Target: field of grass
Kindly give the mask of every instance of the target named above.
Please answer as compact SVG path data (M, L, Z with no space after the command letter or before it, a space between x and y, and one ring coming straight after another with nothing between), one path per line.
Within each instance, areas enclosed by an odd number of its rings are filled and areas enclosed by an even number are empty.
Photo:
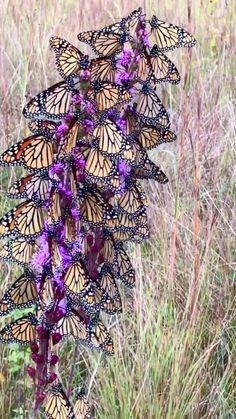
M183 81L177 86L166 86L161 94L171 116L172 128L179 136L175 145L163 145L150 155L162 168L170 179L168 186L159 186L151 182L147 185L150 203L149 211L151 238L145 244L129 247L137 274L137 283L134 291L121 290L123 299L123 314L110 322L111 332L114 338L116 351L113 358L104 359L100 354L80 352L71 342L64 344L61 350L61 378L70 393L85 381L96 419L232 419L236 417L236 401L235 266L235 174L236 140L235 89L235 42L233 38L236 22L236 13L232 2L224 0L169 0L163 1L93 0L1 0L0 31L0 116L1 150L29 134L21 110L26 99L59 80L48 44L49 36L58 35L77 45L76 35L83 30L96 29L121 17L142 5L149 17L154 13L161 19L183 26L197 37L198 45L191 50L177 50L169 54L179 69ZM25 373L25 367L30 357L28 350L1 346L0 351L0 419L32 419L32 383ZM3 169L0 176L1 215L13 204L6 197L7 185L14 179L14 170ZM0 274L2 290L16 276L11 267L2 263Z

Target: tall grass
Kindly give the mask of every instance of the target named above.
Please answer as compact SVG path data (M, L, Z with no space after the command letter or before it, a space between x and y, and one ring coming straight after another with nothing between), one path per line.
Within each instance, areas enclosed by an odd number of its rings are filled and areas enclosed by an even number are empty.
M95 28L119 18L139 6L143 6L149 16L155 12L159 18L178 24L193 32L199 44L192 51L178 50L170 54L181 72L182 82L178 87L167 87L161 94L170 111L173 129L178 133L176 145L164 145L150 155L159 164L170 178L169 186L158 186L151 182L146 186L149 192L151 239L143 245L129 247L137 274L137 284L133 293L122 290L124 313L109 323L115 342L116 352L114 358L106 360L97 353L88 354L68 343L62 347L61 379L70 391L85 381L89 390L89 396L97 419L188 419L209 418L230 419L235 417L235 295L234 291L235 271L235 166L235 140L236 122L233 96L235 63L233 35L236 13L231 2L217 0L209 2L197 0L133 1L132 5L127 1L35 0L2 0L0 20L0 84L1 106L0 115L1 149L28 135L26 124L21 115L21 109L27 98L60 79L54 70L53 54L49 52L48 39L51 35L60 35L76 45L76 35L79 31ZM0 417L4 419L31 418L32 384L25 374L24 360L29 361L29 352L1 346L0 399ZM12 205L5 199L7 186L15 176L12 170L1 171L0 184L2 214ZM2 288L12 281L14 273L4 264L1 269ZM75 373L74 378L68 382L72 367Z

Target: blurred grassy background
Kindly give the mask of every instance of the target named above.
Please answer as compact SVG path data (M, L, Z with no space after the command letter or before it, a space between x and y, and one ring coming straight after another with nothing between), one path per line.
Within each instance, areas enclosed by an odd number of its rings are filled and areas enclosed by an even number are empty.
M233 95L235 88L235 41L233 37L236 21L236 12L232 2L224 0L168 0L164 1L58 0L1 0L0 31L0 125L2 150L27 135L26 124L20 112L27 98L59 80L48 44L49 36L58 35L77 45L76 36L79 31L98 28L124 16L141 5L149 17L154 13L161 19L180 25L194 34L199 44L192 50L177 50L169 54L180 70L183 82L178 86L166 86L162 96L171 114L172 128L178 135L177 144L163 145L151 155L170 177L168 186L149 185L151 239L141 246L132 246L130 250L137 273L137 286L132 294L122 289L124 313L112 322L111 329L115 342L116 354L112 359L105 360L98 354L83 353L71 343L64 344L61 350L61 374L63 382L70 392L85 380L89 393L89 397L97 419L188 419L208 418L231 419L235 418L235 293L235 217L235 135L236 123ZM25 375L25 366L29 359L29 351L1 346L0 351L1 364L0 377L0 419L31 419L32 383ZM1 214L13 205L6 198L6 188L15 176L12 169L3 169L0 176ZM15 273L4 263L1 268L1 290L14 280Z

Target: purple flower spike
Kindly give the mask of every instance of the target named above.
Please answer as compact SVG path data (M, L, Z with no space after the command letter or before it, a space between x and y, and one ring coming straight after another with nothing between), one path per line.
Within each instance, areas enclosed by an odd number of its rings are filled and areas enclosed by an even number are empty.
M74 114L72 112L68 112L68 114L64 117L64 121L66 124L70 124L74 118Z
M125 119L121 118L117 120L116 123L121 131L124 133L126 132L127 128L127 121Z
M125 68L129 66L133 58L133 51L129 50L125 50L124 49L123 54L119 61L121 65L121 66L125 67Z
M36 370L35 369L31 367L27 367L27 371L28 375L32 378L35 378L36 372Z
M53 334L52 337L52 341L53 345L55 345L60 342L61 338L62 340L62 335L58 332L57 332Z
M52 176L56 175L60 175L64 173L65 167L63 163L61 162L57 162L59 163L56 163L51 167L50 171L50 175Z
M82 110L86 112L90 115L95 115L96 113L96 108L95 104L89 101L84 101L82 108Z
M57 364L59 360L59 358L56 354L52 354L51 357L50 361L50 365L53 366Z
M87 119L83 121L83 125L85 130L86 135L91 134L94 129L95 124L94 123L94 122L88 119Z
M80 212L78 208L77 207L73 207L72 209L71 207L71 213L72 217L74 220L76 222L80 220Z
M73 103L71 104L77 105L81 105L82 101L83 103L84 97L83 95L79 93L80 94L77 94L73 96L71 102Z
M130 167L123 161L120 161L118 165L118 169L121 176L122 175L126 178L130 175L130 171L131 171Z
M61 139L65 137L68 134L69 130L69 126L63 123L56 129L56 137L57 139Z
M138 35L141 40L142 40L146 48L151 48L151 43L148 32L147 33L146 29L141 29L138 31Z
M90 80L91 76L91 72L88 70L83 70L85 71L81 71L80 76L81 81L86 81Z
M77 159L75 162L77 168L80 169L84 169L85 165L86 165L86 161L83 159Z

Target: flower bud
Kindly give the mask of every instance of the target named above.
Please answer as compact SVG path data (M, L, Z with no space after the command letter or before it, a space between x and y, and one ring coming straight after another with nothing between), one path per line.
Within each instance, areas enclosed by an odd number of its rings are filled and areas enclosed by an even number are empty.
M52 337L52 341L53 345L57 344L62 339L62 335L59 333L57 332L53 334Z
M52 354L51 357L50 361L50 365L52 366L57 364L59 360L59 358L56 354Z
M57 379L57 374L56 373L52 373L49 375L48 382L51 383Z
M28 375L32 378L35 378L36 372L36 370L35 369L31 367L27 367L27 371Z

